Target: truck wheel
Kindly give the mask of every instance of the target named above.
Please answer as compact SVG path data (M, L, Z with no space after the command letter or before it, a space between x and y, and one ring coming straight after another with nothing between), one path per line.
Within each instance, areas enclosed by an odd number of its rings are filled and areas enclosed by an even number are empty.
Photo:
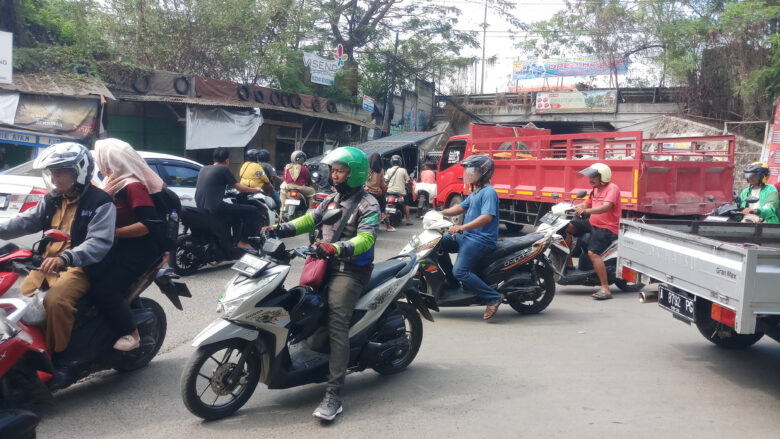
M451 198L449 204L448 202L447 209L456 205L460 205L463 200L460 195L456 195ZM460 214L455 216L450 217L451 222L456 225L460 225L463 223L464 215Z
M762 338L764 334L759 332L752 334L737 334L734 329L714 320L710 317L711 307L711 302L697 299L696 304L696 326L700 333L711 342L720 347L728 349L744 349L750 347Z

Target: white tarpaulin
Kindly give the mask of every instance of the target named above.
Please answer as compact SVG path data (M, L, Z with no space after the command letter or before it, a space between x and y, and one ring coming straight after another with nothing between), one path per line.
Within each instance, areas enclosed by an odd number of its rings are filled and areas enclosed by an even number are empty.
M245 147L254 136L264 121L259 109L253 109L249 111L241 110L234 111L221 108L194 106L187 106L186 149L190 150L223 147Z
M11 92L5 92L0 90L0 123L9 125L13 125L19 101L19 93Z

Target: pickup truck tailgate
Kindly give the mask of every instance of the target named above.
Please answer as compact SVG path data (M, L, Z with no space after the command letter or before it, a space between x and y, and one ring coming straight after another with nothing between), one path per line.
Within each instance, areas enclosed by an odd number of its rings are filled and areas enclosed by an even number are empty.
M672 230L638 221L621 220L618 250L618 274L625 266L659 281L720 304L735 311L737 316L735 329L740 333L752 333L755 328L755 315L780 314L780 249L759 246L752 244L735 244Z

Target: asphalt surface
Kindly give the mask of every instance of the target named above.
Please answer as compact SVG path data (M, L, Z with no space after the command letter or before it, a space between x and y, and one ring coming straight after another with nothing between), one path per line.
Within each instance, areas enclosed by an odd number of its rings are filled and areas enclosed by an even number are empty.
M566 437L589 438L616 437L779 437L780 429L780 345L766 338L746 351L727 351L710 344L695 329L677 321L655 304L639 304L636 293L617 293L612 301L593 301L590 296L594 288L559 287L551 306L539 315L522 316L503 305L490 323L482 322L483 307L442 309L433 324L424 320L424 338L419 354L407 370L394 376L382 376L370 370L348 376L343 413L331 424L322 424L310 415L322 396L322 384L284 390L267 390L261 383L248 403L231 418L205 423L188 412L181 401L179 381L182 368L193 351L190 340L215 317L217 299L231 275L228 266L203 269L185 280L195 297L184 300L184 311L177 311L153 286L145 295L161 303L168 314L168 336L160 354L145 369L131 373L101 372L55 395L55 404L37 409L44 419L38 429L39 438L244 438L335 437L339 438L390 437ZM396 233L381 232L377 247L377 261L395 255L421 226L418 221L414 227L399 227ZM286 283L290 287L299 276L302 263L299 259Z

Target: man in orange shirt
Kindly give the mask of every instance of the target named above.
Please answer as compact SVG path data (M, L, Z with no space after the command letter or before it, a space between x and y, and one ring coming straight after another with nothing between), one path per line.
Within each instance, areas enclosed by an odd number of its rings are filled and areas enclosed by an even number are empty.
M595 163L579 173L588 177L593 188L587 200L575 206L576 215L590 214L589 220L574 220L566 228L566 241L570 249L572 245L572 236L582 236L590 231L591 237L588 243L588 256L601 283L600 290L593 294L594 299L603 300L612 298L609 288L608 275L601 254L618 238L619 226L622 210L620 199L620 191L616 184L611 182L611 170L606 164ZM574 268L570 255L567 267Z

